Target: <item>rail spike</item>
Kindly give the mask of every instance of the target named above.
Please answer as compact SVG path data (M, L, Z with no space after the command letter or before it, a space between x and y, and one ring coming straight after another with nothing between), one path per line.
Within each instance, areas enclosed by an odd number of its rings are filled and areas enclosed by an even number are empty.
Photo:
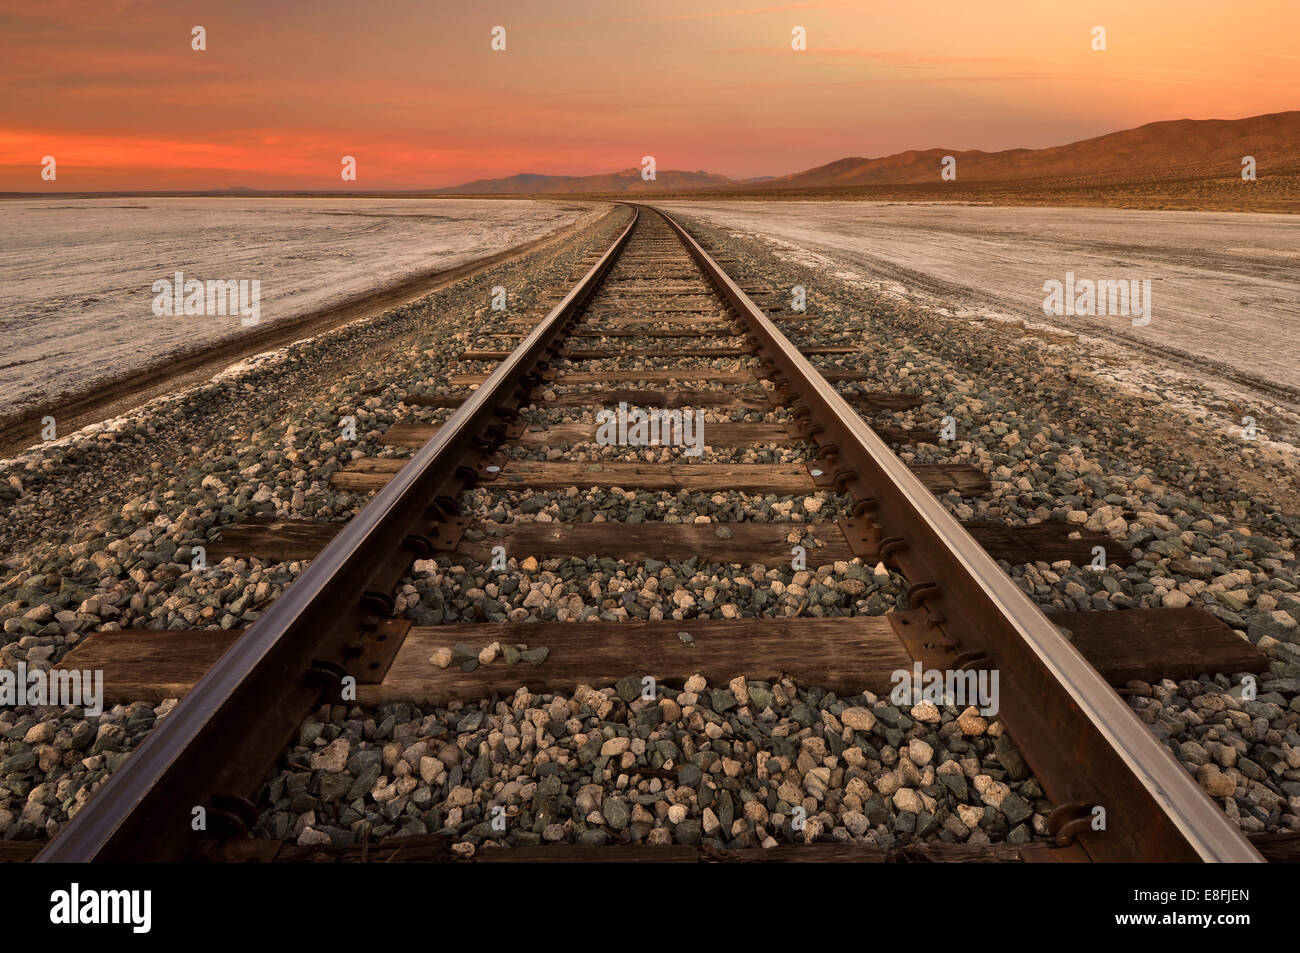
M391 593L374 590L368 590L361 595L360 602L362 610L371 615L387 618L395 612L396 602Z
M1057 806L1046 819L1047 832L1054 837L1055 844L1059 847L1067 847L1074 843L1081 834L1093 830L1093 810L1097 805L1087 801L1075 800Z

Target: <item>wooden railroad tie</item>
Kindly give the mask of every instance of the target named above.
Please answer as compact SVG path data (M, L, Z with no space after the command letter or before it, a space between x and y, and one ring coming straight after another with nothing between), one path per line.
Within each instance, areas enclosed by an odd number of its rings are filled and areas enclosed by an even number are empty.
M760 863L767 864L822 863L882 864L897 863L1057 863L1071 859L1082 863L1088 860L1077 844L1063 849L1048 841L979 844L915 841L901 848L884 849L873 845L851 843L780 844L770 848L717 849L709 846L621 844L590 845L552 844L529 846L483 846L469 859L450 851L457 838L445 833L417 835L401 834L366 843L345 845L303 845L269 838L235 837L221 842L219 859L226 863L329 864L448 862L480 864L521 863L575 864L614 863L696 864L707 863ZM1300 832L1249 834L1250 843L1271 863L1300 861ZM0 841L0 864L29 862L47 842L43 841Z
M564 406L598 408L613 407L623 401L632 406L670 408L720 408L724 410L744 410L771 411L772 404L762 389L755 385L747 388L740 388L724 391L681 388L665 391L642 388L603 388L557 393L550 397L543 398L540 391L535 391L528 400L543 403L548 407ZM446 396L418 394L406 394L401 401L411 406L458 407L472 391L458 395Z
M737 490L750 493L795 494L833 488L833 479L828 472L815 477L803 463L757 464L712 464L617 462L584 463L580 462L509 460L490 483L503 489L567 489L571 487L617 487L627 490L722 492ZM982 470L969 464L911 464L910 469L933 493L957 492L964 496L979 496L991 491L991 483ZM360 492L380 490L408 463L409 459L367 457L356 459L330 477L330 486Z
M583 360L629 358L649 358L672 359L686 357L715 358L745 358L754 356L752 348L722 347L686 347L667 350L660 348L597 349L566 347L561 350L560 356L572 360ZM472 349L463 352L458 359L464 361L501 361L507 359L513 351L506 350ZM839 355L857 353L861 349L857 347L833 346L806 346L800 348L801 353L808 355Z
M583 311L587 320L596 318L620 325L649 323L690 325L735 321L728 311L717 306L696 306L679 304L648 309L655 313L651 316L630 311L627 306L609 307L595 305ZM506 318L503 323L509 328L526 331L536 326L542 318L550 313L551 307L524 309L521 317ZM792 323L821 319L822 314L813 312L781 312L771 311L772 318Z
M771 410L772 402L754 379L749 378L750 387L739 387L725 391L683 388L666 391L634 387L592 389L562 393L544 399L547 406L581 406L599 408L616 406L621 401L631 406L676 408L685 407L713 407L748 410ZM884 391L859 393L849 399L862 410L871 412L914 409L926 402L923 396ZM400 401L411 406L458 407L473 391L463 391L454 395L404 394ZM547 386L566 386L568 381L558 380ZM541 400L540 391L534 391L531 400Z
M779 423L753 423L704 420L702 432L706 445L717 447L747 447L774 444L788 445L800 439ZM594 443L600 425L594 422L530 426L519 436L508 442L514 445L551 448L565 444ZM442 425L438 423L403 423L394 425L383 435L386 444L417 449L434 437ZM928 442L937 443L939 435L935 431L877 426L872 429L888 443Z
M639 381L665 383L677 381L710 381L718 383L753 384L759 379L753 370L738 370L734 371L702 368L661 369L647 368L589 372L560 372L554 375L553 382L560 385L621 383L626 385ZM874 379L866 372L824 368L822 372L828 381L861 382ZM448 383L454 386L474 386L484 384L490 375L486 373L459 373L448 376ZM898 395L909 399L922 400L911 395ZM857 399L855 395L849 395L851 400Z
M571 338L640 337L649 337L657 339L708 338L743 336L744 332L737 325L723 326L720 322L718 327L711 329L675 329L665 330L648 327L644 329L630 328L626 325L580 325ZM481 336L494 339L506 339L517 342L525 336L525 332L503 331L505 332L486 332Z
M493 546L504 545L509 558L606 557L634 561L647 559L686 560L695 557L726 564L771 564L788 561L792 545L805 544L808 566L818 567L857 557L872 563L880 559L870 535L863 533L859 520L849 519L833 522L799 523L756 522L699 524L586 522L469 523L450 552L488 564ZM1106 536L1056 520L1022 527L976 521L964 525L992 557L1013 564L1068 561L1078 566L1090 564L1096 546L1104 547L1108 564L1130 565L1133 557L1122 545ZM269 563L312 559L332 540L345 523L256 518L220 528L220 537L206 544L209 560L256 558Z
M669 383L677 381L698 381L739 384L754 384L757 379L753 371L733 371L699 368L683 368L679 370L647 369L589 372L564 372L556 374L552 382L557 385L622 383L626 386L639 381L659 383ZM454 386L472 386L484 384L490 375L484 373L461 373L448 375L448 383Z
M915 841L899 849L854 843L781 844L768 848L725 849L679 844L650 846L641 844L501 846L482 846L470 859L451 853L455 838L445 834L393 835L373 844L337 846L300 846L292 842L245 837L223 843L221 860L234 863L337 863L458 862L480 864L507 863L613 863L730 864L851 863L855 864L920 863L1032 863L1086 862L1088 857L1077 844L1062 849L1049 841L980 844ZM1300 861L1300 833L1249 834L1250 843L1271 863ZM11 842L14 855L20 855L31 842Z
M462 623L408 628L384 670L358 676L357 703L367 707L403 701L427 706L512 694L522 684L534 692L571 692L579 683L604 688L629 675L648 676L663 684L678 686L696 672L718 687L738 674L766 682L787 673L801 684L818 685L847 697L865 691L886 696L897 682L895 672L911 672L914 661L942 670L946 658L928 653L916 658L897 636L893 615L819 618L767 618L604 622ZM1052 621L1070 631L1074 645L1113 686L1135 679L1190 678L1206 672L1266 672L1268 658L1206 611L1187 608L1051 614ZM242 630L176 630L130 629L91 633L54 668L103 670L105 705L183 696L242 634ZM480 649L495 641L549 650L541 664L494 662L467 672L454 665L442 670L429 660L435 650L463 642Z

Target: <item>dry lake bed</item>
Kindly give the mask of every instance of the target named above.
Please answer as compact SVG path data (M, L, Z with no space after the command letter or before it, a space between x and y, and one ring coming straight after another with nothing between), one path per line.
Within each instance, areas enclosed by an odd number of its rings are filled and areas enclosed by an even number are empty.
M787 257L861 283L865 287L944 307L958 316L1005 317L1049 325L1136 349L1146 359L1239 387L1259 386L1272 399L1300 406L1300 219L1294 215L1078 208L1024 208L848 202L711 201L664 203L666 209L700 217L748 236L757 236L779 246ZM1129 317L1044 315L1045 282L1064 282L1071 271L1079 279L1126 281L1151 280L1151 323L1136 328Z
M20 404L93 389L95 383L158 364L171 352L229 340L245 330L240 315L155 315L153 284L181 272L187 281L258 281L260 325L293 319L420 273L457 266L541 237L576 220L586 207L580 202L450 199L129 198L0 200L0 230L5 250L0 266L0 417Z

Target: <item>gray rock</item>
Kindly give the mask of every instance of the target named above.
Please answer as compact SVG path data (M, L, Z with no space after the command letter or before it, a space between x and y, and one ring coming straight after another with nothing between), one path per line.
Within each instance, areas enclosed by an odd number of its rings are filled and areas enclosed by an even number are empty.
M626 829L630 820L630 809L626 800L617 796L605 798L600 810L609 826L620 831Z

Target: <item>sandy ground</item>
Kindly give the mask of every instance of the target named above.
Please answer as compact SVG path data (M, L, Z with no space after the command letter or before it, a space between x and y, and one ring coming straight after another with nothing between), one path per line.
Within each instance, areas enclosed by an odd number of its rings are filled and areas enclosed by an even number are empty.
M1274 400L1300 405L1300 230L1293 215L1068 208L1004 208L852 202L742 202L663 203L665 208L704 217L744 234L757 234L785 248L791 257L875 287L976 316L1004 315L1103 337L1140 350L1152 360L1173 363L1207 377L1258 388ZM1044 281L1063 280L1070 270L1079 278L1152 280L1152 319L1147 327L1132 327L1129 317L1052 317L1043 314Z
M577 219L582 203L479 200L431 200L162 198L16 200L0 202L0 229L6 252L0 263L0 341L0 411L55 395L83 391L126 370L156 366L159 357L178 350L221 341L247 332L237 316L154 316L152 283L182 271L187 279L258 279L261 283L261 326L298 317L419 272L454 266L539 237Z

